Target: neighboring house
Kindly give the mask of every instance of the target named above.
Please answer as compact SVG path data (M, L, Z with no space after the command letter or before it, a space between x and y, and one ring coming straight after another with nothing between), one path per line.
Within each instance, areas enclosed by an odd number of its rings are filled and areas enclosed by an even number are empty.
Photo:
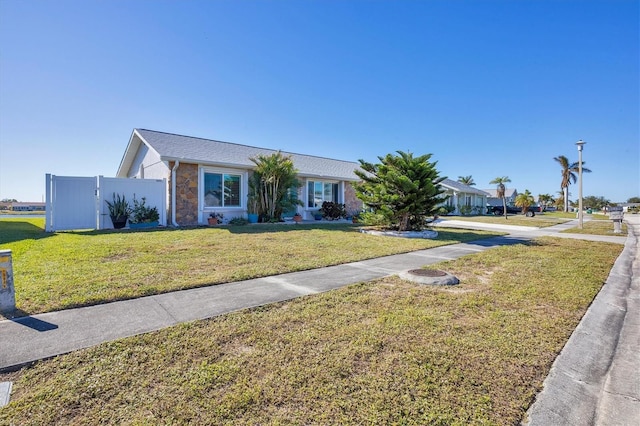
M45 211L46 203L42 202L11 202L9 209L13 211Z
M456 209L451 212L456 215L465 214L477 214L482 215L486 213L487 202L489 194L485 191L474 188L471 186L449 179L445 179L439 184L445 191L445 195L449 196L447 200L444 204Z
M617 203L616 205L623 208L623 212L627 212L631 211L632 212L637 211L640 207L640 203Z
M483 191L489 194L488 200L487 201L488 205L493 206L502 206L502 199L497 196L497 188L491 189L484 189ZM517 190L513 188L505 188L505 197L507 205L514 205L516 198L518 194Z
M246 217L247 209L248 179L256 165L249 159L261 155L270 155L278 151L231 143L141 129L134 129L118 170L117 177L167 179L167 200L170 222L175 226L205 224L210 213L222 213L227 218ZM282 152L292 158L302 185L298 190L299 199L305 204L296 209L306 219L312 219L314 214L321 206L323 201L331 201L345 204L348 211L361 209L362 203L357 199L350 183L359 180L353 171L359 168L358 163L306 155ZM292 211L285 215L291 216L296 212Z

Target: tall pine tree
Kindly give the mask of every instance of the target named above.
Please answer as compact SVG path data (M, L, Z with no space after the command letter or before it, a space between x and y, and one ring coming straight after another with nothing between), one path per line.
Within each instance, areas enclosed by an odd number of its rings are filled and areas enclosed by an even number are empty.
M429 162L432 153L413 158L413 154L397 151L398 155L388 154L384 157L379 157L380 163L374 164L359 160L362 169L355 172L362 181L353 184L357 197L361 200L378 215L382 215L392 226L396 227L401 231L423 229L426 225L426 218L434 214L438 205L444 202L447 198L441 196L444 192L439 185L446 177L440 177L435 167L437 162Z

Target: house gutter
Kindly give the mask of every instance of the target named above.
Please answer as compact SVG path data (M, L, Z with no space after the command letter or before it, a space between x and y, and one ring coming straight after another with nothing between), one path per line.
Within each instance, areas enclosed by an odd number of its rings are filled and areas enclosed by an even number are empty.
M179 227L179 226L175 219L176 215L176 171L179 165L179 160L176 160L172 169L171 172L172 189L171 194L171 222L174 227Z

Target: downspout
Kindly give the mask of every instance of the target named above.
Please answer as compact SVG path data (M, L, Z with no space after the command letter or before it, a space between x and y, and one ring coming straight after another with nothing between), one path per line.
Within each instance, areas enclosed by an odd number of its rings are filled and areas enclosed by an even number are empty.
M176 221L176 171L179 165L179 160L176 161L171 171L172 188L171 195L171 219L173 227L180 227Z

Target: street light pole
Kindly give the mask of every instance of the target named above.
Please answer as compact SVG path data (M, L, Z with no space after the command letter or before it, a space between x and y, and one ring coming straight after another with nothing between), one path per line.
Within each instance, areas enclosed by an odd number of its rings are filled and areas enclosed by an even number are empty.
M582 175L582 157L583 145L587 143L580 140L576 144L578 148L578 152L579 156L578 160L579 166L579 203L578 207L579 229L583 229L583 208Z

